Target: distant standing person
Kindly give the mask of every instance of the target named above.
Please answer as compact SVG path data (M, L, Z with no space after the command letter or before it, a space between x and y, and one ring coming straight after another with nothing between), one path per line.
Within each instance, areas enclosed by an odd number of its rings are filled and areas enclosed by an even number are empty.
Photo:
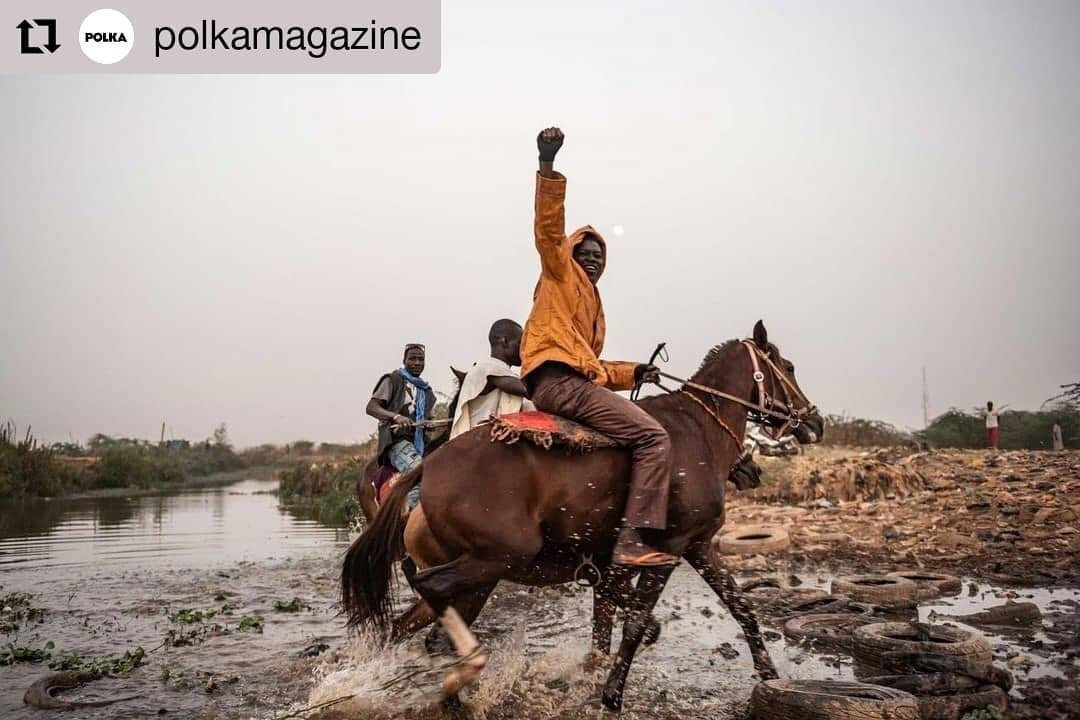
M1054 423L1052 430L1053 449L1056 451L1064 450L1063 436L1061 427L1058 423Z
M1008 406L1004 406L999 410L995 410L992 401L988 401L986 409L984 412L987 437L987 447L993 449L998 449L999 433L999 416Z

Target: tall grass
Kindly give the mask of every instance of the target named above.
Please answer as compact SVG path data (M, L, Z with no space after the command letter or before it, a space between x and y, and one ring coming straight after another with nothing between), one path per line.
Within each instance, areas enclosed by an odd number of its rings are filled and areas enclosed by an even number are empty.
M347 526L359 512L357 497L358 483L362 476L364 458L358 459L352 458L344 461L319 463L301 462L279 473L279 497L287 504L300 504L316 510L317 519L328 525Z

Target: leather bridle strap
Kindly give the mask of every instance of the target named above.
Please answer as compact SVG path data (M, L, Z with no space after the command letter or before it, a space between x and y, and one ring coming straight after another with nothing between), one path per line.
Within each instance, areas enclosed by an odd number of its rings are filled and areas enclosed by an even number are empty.
M736 403L761 416L765 416L783 421L778 436L800 425L803 418L815 411L814 407L800 390L786 376L767 355L760 350L753 341L747 340L741 342L747 348L753 368L753 377L758 393L758 403L754 403L734 395L660 371L659 376L683 384L682 391L709 411L708 407L692 394L687 392L688 388ZM787 402L778 401L765 390L764 378L759 359L764 361L772 371L774 383L779 383ZM793 408L792 393L807 404L804 409ZM734 433L721 422L722 426L735 438ZM718 415L711 411L710 415L719 420Z
M714 410L706 405L703 401L691 393L683 390L681 392L690 399L699 404L720 426L735 442L738 450L741 454L743 446L743 442L724 420L720 418L718 413Z

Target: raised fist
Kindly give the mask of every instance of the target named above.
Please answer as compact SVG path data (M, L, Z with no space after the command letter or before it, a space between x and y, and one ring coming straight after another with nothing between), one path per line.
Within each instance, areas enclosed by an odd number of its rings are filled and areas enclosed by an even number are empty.
M537 137L537 144L539 151L539 159L543 162L552 162L563 143L564 136L561 130L556 127L551 127L541 131Z

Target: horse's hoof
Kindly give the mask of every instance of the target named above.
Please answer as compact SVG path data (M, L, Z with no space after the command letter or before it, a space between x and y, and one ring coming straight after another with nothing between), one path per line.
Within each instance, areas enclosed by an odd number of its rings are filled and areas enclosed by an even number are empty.
M659 639L661 631L661 626L659 622L654 616L650 616L648 621L641 641L647 646L652 645Z
M605 690L602 695L601 700L603 705L606 710L614 712L621 712L622 702L622 693L617 691L613 692Z
M458 695L453 695L444 698L441 703L441 706L448 717L456 719L469 717L462 702Z
M583 669L587 672L592 672L602 668L610 663L611 655L600 650L592 649L585 657L583 663Z
M450 641L448 636L439 624L434 624L423 640L426 652L431 656L440 655L454 655L455 651Z

